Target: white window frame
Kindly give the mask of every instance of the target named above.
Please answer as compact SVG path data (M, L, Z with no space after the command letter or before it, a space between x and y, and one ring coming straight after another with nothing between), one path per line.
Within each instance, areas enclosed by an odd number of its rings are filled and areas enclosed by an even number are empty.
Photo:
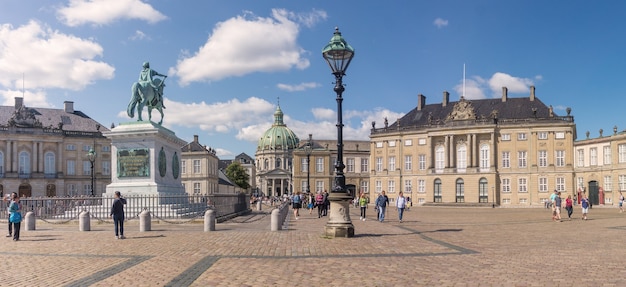
M467 148L465 144L460 144L457 148L457 172L465 172L467 167Z
M426 192L425 181L426 180L421 179L419 180L418 181L418 192L420 193L424 193Z
M480 161L480 167L481 171L489 171L490 165L490 149L489 145L485 144L484 144L480 146L480 158L479 163Z
M527 152L525 151L518 151L518 168L526 168L527 166Z
M378 172L382 172L383 170L383 158L381 157L376 157L376 171Z
M362 173L369 172L369 158L361 158L361 171Z
M565 177L556 177L555 179L556 185L555 183L556 189L557 191L561 192L565 192L566 188L565 179Z
M565 132L561 132L563 131L559 132L555 132L555 139L565 139Z
M404 193L412 193L412 180L409 179L405 179L404 186Z
M547 140L548 138L548 132L538 132L538 139L541 140Z
M592 149L591 147L589 151L590 155L590 165L593 166L597 166L598 162L597 161L598 159L597 148L593 147Z
M355 158L347 158L346 161L346 171L350 173L354 173L355 171Z
M389 171L395 171L396 169L396 158L395 156L392 156L388 157L388 165Z
M504 141L510 141L511 139L511 134L507 133L506 134L502 134L501 136L501 140Z
M445 167L445 148L442 146L440 145L435 148L435 167L437 172L443 172L443 170Z
M395 180L388 180L388 182L387 189L388 193L395 193Z
M577 149L577 167L584 167L584 149Z
M518 141L526 141L527 139L527 134L525 133L521 133L521 132L517 134L518 136Z
M612 177L609 175L605 176L604 175L604 180L603 187L605 191L612 191Z
M538 191L541 192L548 192L548 178L546 177L539 177L538 180Z
M603 149L603 156L604 160L603 164L606 165L610 165L612 161L612 157L611 148L610 146L604 146Z
M503 151L502 154L502 168L509 168L511 167L510 163L511 161L510 156L510 152L508 151Z
M502 193L511 193L511 182L510 178L502 178L501 183L501 187Z
M425 154L422 154L418 155L419 166L419 170L425 170L426 168L426 156Z
M541 167L547 167L548 165L547 150L541 150L539 151L538 152L538 166Z
M316 169L315 171L319 173L324 172L324 162L323 157L317 157L315 158L316 162Z
M520 177L519 179L518 177L518 193L528 193L527 185L528 183L528 179L524 177Z
M555 153L555 166L560 167L566 166L565 165L565 150L556 150Z

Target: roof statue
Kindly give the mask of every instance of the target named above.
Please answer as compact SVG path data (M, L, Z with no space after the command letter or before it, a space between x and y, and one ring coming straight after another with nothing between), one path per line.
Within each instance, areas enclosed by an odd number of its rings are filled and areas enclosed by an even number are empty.
M150 68L149 62L143 62L143 69L140 73L138 82L133 83L131 90L131 99L127 108L127 113L129 117L133 118L136 109L138 121L142 121L142 112L144 107L147 107L148 111L149 120L151 120L151 113L153 109L157 109L160 113L161 119L158 124L162 124L164 114L162 110L166 108L163 104L163 90L165 86L164 81L167 76L161 74ZM163 79L158 78L154 76L161 76Z

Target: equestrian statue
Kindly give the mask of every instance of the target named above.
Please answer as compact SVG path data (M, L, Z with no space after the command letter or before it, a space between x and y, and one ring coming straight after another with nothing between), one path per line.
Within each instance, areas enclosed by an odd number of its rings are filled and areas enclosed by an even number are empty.
M163 110L165 107L163 104L163 90L165 86L164 81L167 76L159 73L151 69L149 62L143 62L143 69L140 73L138 82L133 83L131 89L132 95L127 109L127 113L130 118L134 118L135 108L137 113L138 121L142 121L142 113L144 106L147 107L148 111L149 120L151 120L151 113L153 109L157 109L160 113L161 119L158 124L161 125L163 120ZM154 76L161 76L163 79L158 78Z

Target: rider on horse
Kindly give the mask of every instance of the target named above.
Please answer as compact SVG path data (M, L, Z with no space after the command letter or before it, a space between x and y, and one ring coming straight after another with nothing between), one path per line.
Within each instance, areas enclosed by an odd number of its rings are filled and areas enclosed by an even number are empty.
M159 88L154 82L153 76L157 76L168 77L165 75L163 75L150 68L149 62L143 62L143 69L140 73L138 82L145 90L148 86L152 88L158 96L158 101L162 103L162 107L165 108L163 104L162 93L159 92ZM151 104L153 103L148 103Z

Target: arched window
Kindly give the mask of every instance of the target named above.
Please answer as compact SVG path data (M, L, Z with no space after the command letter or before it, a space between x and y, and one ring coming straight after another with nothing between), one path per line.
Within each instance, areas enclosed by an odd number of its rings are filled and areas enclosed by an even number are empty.
M464 183L463 179L458 178L456 182L456 202L459 203L460 203L464 202Z
M55 165L55 154L52 152L46 152L44 156L44 173L50 175L55 174L56 170Z
M445 159L445 154L444 147L441 145L440 145L436 147L435 152L435 167L437 172L443 172L444 167L445 169L445 163L444 165Z
M30 155L27 151L23 151L19 153L19 161L18 170L19 174L26 175L30 174L31 169L30 166Z
M282 164L281 166L281 158L276 158L275 163L275 168L281 168Z
M457 153L457 171L460 172L465 172L467 165L467 152L466 145L462 144L458 146Z
M485 144L484 144L480 146L480 170L483 171L488 171L490 166L490 158L489 153L490 155L490 150L489 145Z
M270 160L266 159L264 161L264 170L268 170L269 168L269 161Z
M479 181L479 202L482 203L488 203L488 182L486 178L481 178Z
M437 179L434 180L434 202L442 202L442 195L441 180L437 178Z

